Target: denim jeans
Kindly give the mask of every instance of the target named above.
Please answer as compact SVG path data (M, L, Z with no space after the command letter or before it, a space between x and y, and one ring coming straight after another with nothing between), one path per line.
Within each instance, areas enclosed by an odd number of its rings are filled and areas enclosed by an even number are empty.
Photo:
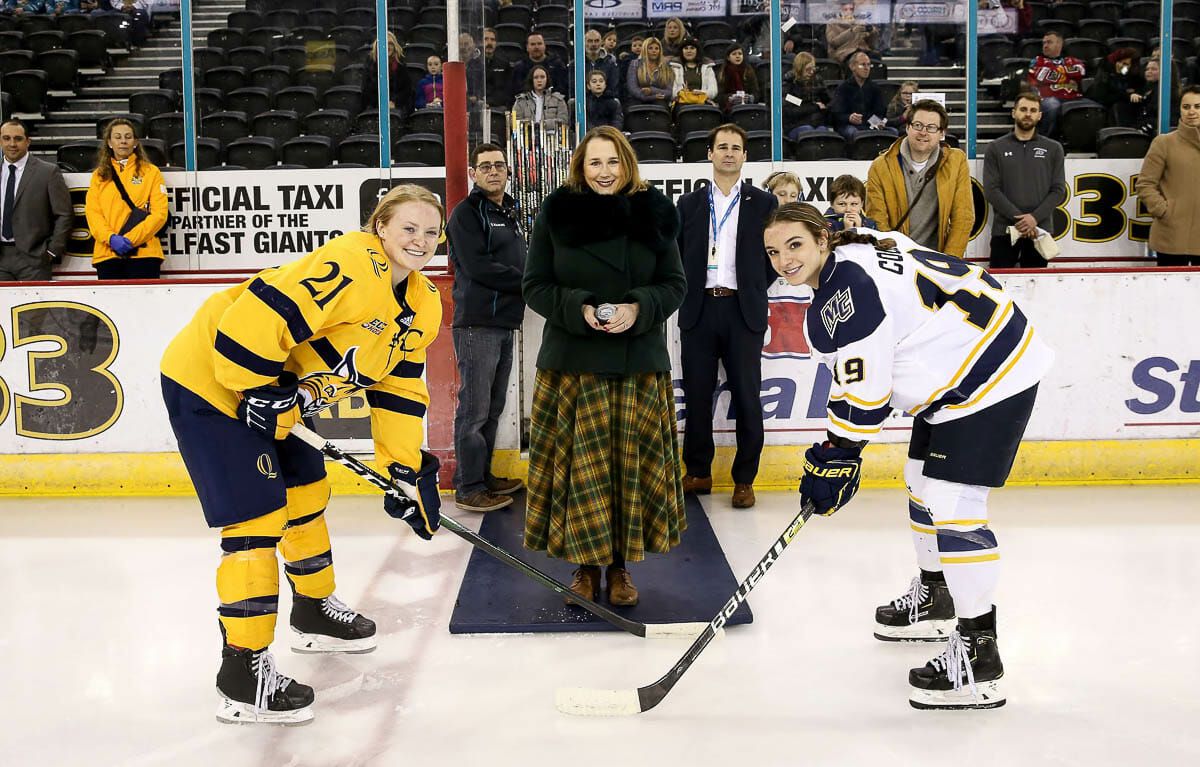
M499 419L504 408L513 358L514 330L503 328L478 326L451 328L460 381L454 427L454 441L456 461L454 483L457 494L468 495L486 489L485 479L489 476Z

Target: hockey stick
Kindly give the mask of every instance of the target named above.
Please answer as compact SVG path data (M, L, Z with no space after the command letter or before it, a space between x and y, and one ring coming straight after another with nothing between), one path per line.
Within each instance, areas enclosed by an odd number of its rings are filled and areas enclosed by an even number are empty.
M572 602L620 629L636 636L650 638L667 638L692 637L707 627L701 623L646 624L628 619L599 604L571 592L568 587L542 571L522 561L504 549L490 542L443 513L440 518L442 526L492 556L560 594L570 598ZM372 484L388 493L404 494L389 479L352 456L347 454L299 422L290 433Z
M741 583L725 605L672 668L656 682L640 688L615 690L610 689L561 688L556 693L556 707L563 713L581 716L626 716L646 712L660 703L744 601L750 592L777 560L814 511L812 503L806 502L797 516L750 573Z

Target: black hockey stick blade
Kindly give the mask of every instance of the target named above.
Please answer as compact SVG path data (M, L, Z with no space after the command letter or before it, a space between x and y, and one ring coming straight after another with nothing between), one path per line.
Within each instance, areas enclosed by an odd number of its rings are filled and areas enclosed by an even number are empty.
M660 624L647 624L631 620L599 604L575 594L565 585L539 569L524 562L506 550L492 543L445 514L441 514L441 526L497 559L565 597L569 596L572 602L621 630L639 637L654 638L690 638L707 629L707 625L700 622ZM356 458L344 452L302 424L296 424L290 433L385 492L403 495L403 491L384 476Z
M672 668L662 677L652 684L635 689L611 689L561 688L556 691L556 708L564 713L580 716L630 716L650 710L660 703L746 599L749 593L777 560L814 511L811 501L805 503L800 512L750 573L741 583L725 605Z

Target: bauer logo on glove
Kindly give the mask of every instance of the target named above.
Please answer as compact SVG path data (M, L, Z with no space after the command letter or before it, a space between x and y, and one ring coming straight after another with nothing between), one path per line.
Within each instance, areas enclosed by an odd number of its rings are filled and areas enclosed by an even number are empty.
M825 516L831 515L848 502L858 490L860 482L861 448L840 448L828 443L815 443L805 453L804 472L799 489L803 502L813 503L815 513Z

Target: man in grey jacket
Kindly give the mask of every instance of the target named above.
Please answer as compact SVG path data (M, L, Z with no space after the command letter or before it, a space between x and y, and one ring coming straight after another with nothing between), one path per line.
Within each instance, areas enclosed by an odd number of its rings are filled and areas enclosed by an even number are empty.
M1052 233L1053 210L1062 203L1066 188L1063 149L1058 142L1036 133L1041 114L1040 98L1034 92L1023 92L1018 95L1013 109L1014 127L1012 132L989 144L986 151L982 178L985 196L994 211L989 268L1038 268L1047 266L1047 262L1035 248L1039 229ZM1014 226L1021 237L1013 244L1008 231L1009 226Z
M29 154L30 141L26 127L19 119L9 119L0 124L0 147L3 153L0 177L0 281L50 280L52 260L64 254L73 219L73 209L64 177L58 168Z

